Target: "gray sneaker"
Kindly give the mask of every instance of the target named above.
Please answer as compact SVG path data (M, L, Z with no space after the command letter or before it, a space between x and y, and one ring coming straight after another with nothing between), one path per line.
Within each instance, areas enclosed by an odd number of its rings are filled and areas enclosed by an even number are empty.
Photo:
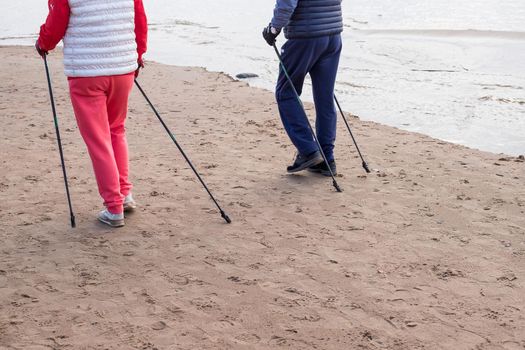
M134 211L137 207L137 203L135 202L131 193L129 193L125 198L123 205L124 211L125 213Z
M119 214L114 214L110 213L107 209L105 209L98 214L98 220L103 223L111 227L116 228L125 226L124 221L124 215L123 213Z

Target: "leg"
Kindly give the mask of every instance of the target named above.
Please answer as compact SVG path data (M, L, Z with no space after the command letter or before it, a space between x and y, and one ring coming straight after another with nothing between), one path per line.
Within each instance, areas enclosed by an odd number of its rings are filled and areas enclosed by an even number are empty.
M276 97L282 122L288 135L300 154L306 156L318 150L318 147L315 142L305 119L305 115L283 71L281 66L276 91ZM290 40L285 43L282 49L282 59L284 64L299 95L302 93L304 80L314 62L317 58L317 54L314 40L303 39L305 40Z
M329 162L334 160L334 148L336 136L337 116L334 100L334 89L339 62L342 46L340 35L330 36L330 41L326 50L310 71L313 87L313 91L317 117L316 120L316 130L318 139Z
M125 129L125 122L128 110L128 100L133 84L134 75L131 74L110 77L110 84L107 99L107 106L108 118L111 136L111 141L114 155L114 159L118 168L120 187L120 191L122 195L127 196L132 189L132 185L129 181L129 166L128 147Z
M122 212L123 195L120 193L119 174L112 147L110 131L106 106L107 99L106 92L108 85L108 77L96 77L94 78L77 78L69 79L70 93L72 103L80 132L87 146L92 162L100 194L111 213L117 214Z

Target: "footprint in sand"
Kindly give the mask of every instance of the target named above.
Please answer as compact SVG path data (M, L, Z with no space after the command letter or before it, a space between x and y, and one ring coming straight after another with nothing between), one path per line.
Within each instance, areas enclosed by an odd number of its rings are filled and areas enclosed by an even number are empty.
M260 342L261 338L256 334L251 334L245 333L235 337L235 341L236 340L239 342L247 344L256 344Z
M159 321L155 323L151 326L152 329L157 331L164 330L166 327L167 329L167 324L163 321Z
M185 286L189 284L190 284L190 278L194 279L193 280L193 281L197 281L198 280L190 275L188 276L177 274L171 274L167 272L165 272L161 275L171 284L175 284L181 286Z
M9 187L10 186L4 183L0 182L0 192L2 192L8 189Z
M39 299L37 298L24 293L21 293L17 295L17 300L11 302L12 307L21 307L30 304L39 302Z
M191 300L191 304L195 306L197 309L202 311L207 310L219 309L219 308L218 304L209 298L203 297L205 298L198 298Z
M245 285L253 285L257 284L257 280L249 280L245 279L235 276L231 276L227 278L229 279L228 280L235 283Z
M45 283L38 284L34 286L35 289L41 292L46 293L54 293L58 292L58 290L50 284L47 282L43 282ZM1 272L0 274L1 276Z
M78 277L80 278L80 282L78 283L78 287L95 286L100 285L101 283L98 279L100 274L96 271L91 271L87 268L76 266L73 270L78 273Z
M303 311L299 311L293 312L290 315L291 318L297 321L302 321L316 323L314 322L318 322L321 320L321 316L316 312L312 310L307 310Z
M279 306L289 308L300 307L300 304L295 300L287 298L279 297L275 297L274 300L273 304Z
M465 277L465 275L462 271L449 268L446 268L439 265L432 266L432 270L438 278L443 280L447 280L451 278Z
M184 314L184 310L181 308L175 305L171 305L166 308L166 310L175 315L182 315Z
M289 343L288 339L284 338L285 337L275 336L276 335L272 336L268 343L268 345L273 346L284 346L289 345Z
M31 175L29 175L25 177L25 181L26 180L31 183L36 183L40 181L40 180L37 176Z
M510 272L509 272L497 278L498 281L501 282L508 284L509 282L513 282L517 280L518 279L514 273Z

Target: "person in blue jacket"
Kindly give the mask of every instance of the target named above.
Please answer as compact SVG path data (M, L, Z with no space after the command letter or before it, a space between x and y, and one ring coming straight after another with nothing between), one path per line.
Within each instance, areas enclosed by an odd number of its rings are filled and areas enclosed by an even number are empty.
M283 29L287 41L282 48L282 59L298 93L301 94L305 77L310 74L316 111L316 134L334 175L336 174L336 166L334 156L334 147L336 135L337 117L334 102L334 88L342 46L341 34L343 27L341 0L277 0L272 21L263 31L263 37L269 45L274 46L277 37ZM288 167L287 172L292 173L308 169L329 176L330 172L320 153L319 148L310 131L303 111L281 67L276 89L276 98L281 118L286 131L298 151L294 164Z

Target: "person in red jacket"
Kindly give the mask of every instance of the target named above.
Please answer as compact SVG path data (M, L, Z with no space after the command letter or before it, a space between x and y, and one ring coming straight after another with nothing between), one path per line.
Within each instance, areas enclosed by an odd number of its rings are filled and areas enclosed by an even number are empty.
M35 46L41 56L47 55L62 39L64 43L64 65L70 88L70 95L78 126L91 158L100 194L104 201L105 209L98 214L98 220L112 227L124 227L124 211L130 211L136 208L136 204L131 193L132 185L129 179L128 150L125 129L129 95L132 88L134 79L144 65L142 57L147 48L147 20L142 0L48 0L49 13L46 22L41 26L40 34Z

